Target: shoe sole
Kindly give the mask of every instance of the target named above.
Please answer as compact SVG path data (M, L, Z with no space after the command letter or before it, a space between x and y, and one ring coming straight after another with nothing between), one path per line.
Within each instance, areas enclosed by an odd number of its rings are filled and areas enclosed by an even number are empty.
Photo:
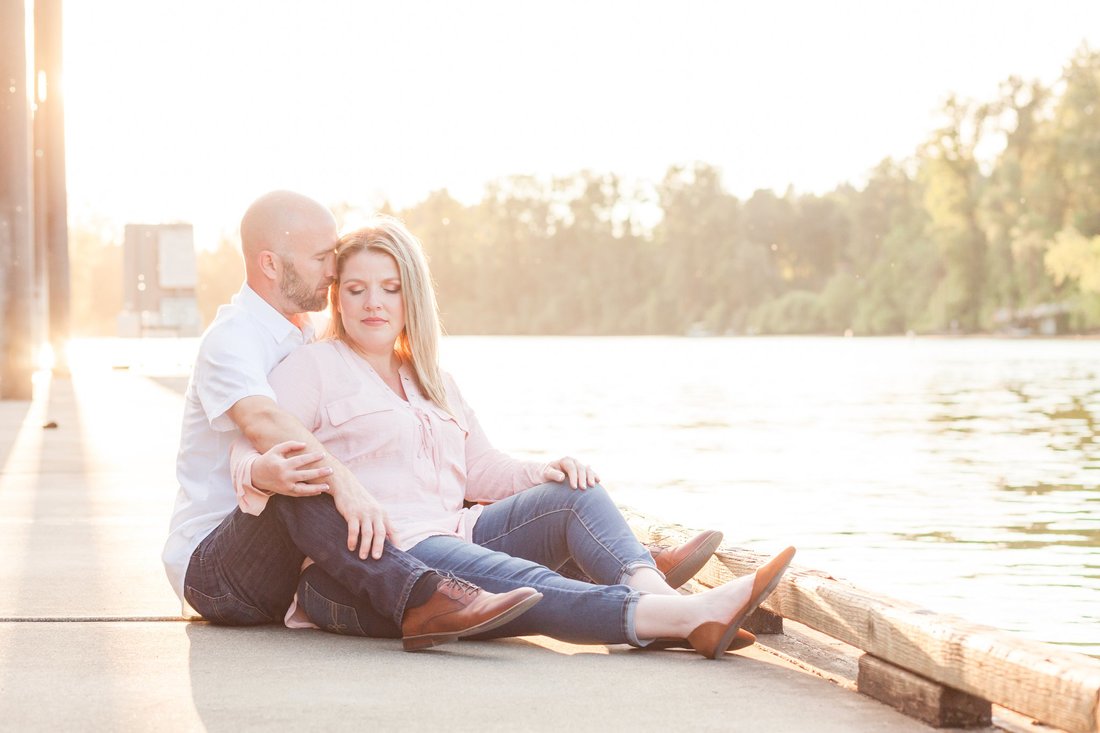
M691 644L685 639L663 638L658 638L646 646L640 649L647 650L659 651L668 650L686 650L693 651ZM726 651L737 651L752 646L756 643L756 639L739 639L735 630L734 637Z
M402 638L403 651L415 651L440 645L466 637L489 631L509 622L527 611L543 598L543 594L535 593L497 615L474 626L459 631L442 634L428 634Z
M720 545L723 539L723 533L713 530L711 536L701 545L677 565L670 569L666 575L666 583L673 588L679 588L688 582L703 568Z
M741 625L762 603L776 588L789 566L795 554L792 547L792 551L771 579L763 589L751 597L747 604L731 621L719 641L712 659L716 659L727 651Z

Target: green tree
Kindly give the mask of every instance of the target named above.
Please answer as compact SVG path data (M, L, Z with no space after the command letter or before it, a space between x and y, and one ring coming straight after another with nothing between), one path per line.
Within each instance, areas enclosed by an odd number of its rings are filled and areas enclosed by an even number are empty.
M989 109L950 97L945 105L946 124L934 133L922 151L920 178L924 188L924 205L930 220L930 234L941 249L945 275L939 283L926 317L952 330L975 331L981 327L986 279L986 240L977 220L977 206L984 181L974 152L982 138Z

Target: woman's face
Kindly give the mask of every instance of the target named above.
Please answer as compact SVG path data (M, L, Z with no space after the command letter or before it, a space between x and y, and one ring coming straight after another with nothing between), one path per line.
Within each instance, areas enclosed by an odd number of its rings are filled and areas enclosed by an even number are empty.
M402 286L397 263L390 254L376 250L368 249L349 256L339 277L339 315L349 339L362 351L369 354L385 355L393 351L395 341L405 327L404 309L401 290Z

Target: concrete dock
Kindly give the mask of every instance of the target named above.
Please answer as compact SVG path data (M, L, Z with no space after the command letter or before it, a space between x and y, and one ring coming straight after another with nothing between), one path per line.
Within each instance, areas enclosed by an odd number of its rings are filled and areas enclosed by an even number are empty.
M182 405L182 377L141 374L100 364L75 369L70 378L38 374L33 402L0 402L0 609L0 730L232 730L297 728L339 730L549 730L926 731L930 729L884 705L802 670L769 650L767 636L756 647L714 662L689 652L644 652L624 646L574 646L539 637L489 642L461 642L418 653L402 653L398 641L357 639L273 626L239 629L185 622L158 559L176 490L174 467Z

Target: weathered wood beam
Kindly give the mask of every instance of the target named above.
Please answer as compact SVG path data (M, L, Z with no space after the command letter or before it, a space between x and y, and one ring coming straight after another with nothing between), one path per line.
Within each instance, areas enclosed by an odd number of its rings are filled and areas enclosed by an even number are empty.
M34 356L34 281L33 212L31 146L31 88L28 70L29 46L25 0L0 0L0 327L0 398L27 400L31 399Z
M71 333L71 297L67 218L67 184L65 164L64 99L62 84L62 0L35 0L35 45L36 65L44 88L39 90L35 124L36 161L41 154L41 168L35 170L41 178L40 194L35 203L43 213L44 274L48 285L48 332L55 354L55 371L66 371L64 345Z
M918 719L935 728L964 728L989 726L992 719L992 705L988 701L933 681L868 654L863 654L859 660L857 688L860 692L895 708L907 715Z
M1044 723L1076 733L1100 732L1100 661L1049 645L1016 637L1005 632L866 591L821 572L792 568L764 607L866 651L879 658L927 678L1032 717ZM735 552L723 549L697 578L703 585L716 585L752 571L768 558L748 551Z
M997 629L869 592L822 572L792 567L763 607L851 645L916 674L1073 733L1100 733L1100 661L1036 641L1023 639ZM694 579L703 586L713 587L752 572L768 559L765 555L724 546ZM643 514L623 509L633 532L644 542L675 544L694 534L694 530L662 524Z

